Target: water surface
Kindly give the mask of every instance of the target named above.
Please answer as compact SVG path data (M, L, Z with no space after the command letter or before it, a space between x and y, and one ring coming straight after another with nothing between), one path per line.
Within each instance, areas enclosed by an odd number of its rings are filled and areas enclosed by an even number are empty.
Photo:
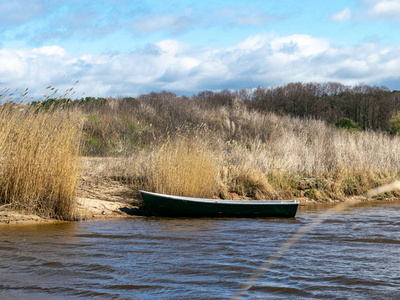
M66 299L77 298L116 299L229 299L258 268L261 264L301 227L312 221L324 207L301 207L295 219L184 219L146 218L96 222L84 222L0 228L0 299ZM298 242L245 292L243 299L397 299L400 288L400 203L369 203L349 208L342 213L333 215Z

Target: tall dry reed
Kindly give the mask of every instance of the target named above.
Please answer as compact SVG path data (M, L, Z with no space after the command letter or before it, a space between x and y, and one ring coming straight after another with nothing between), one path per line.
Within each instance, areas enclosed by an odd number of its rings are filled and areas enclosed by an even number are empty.
M25 212L38 214L42 216L67 220L74 219L75 195L78 174L79 160L80 133L78 116L61 110L49 112L36 112L26 106L7 103L0 107L0 201L4 204L9 204L14 208Z
M157 147L150 152L141 152L141 159L136 155L131 158L130 173L130 177L134 176L137 189L142 189L159 193L197 197L213 197L218 193L218 189L220 185L220 168L218 158L211 149L208 141L200 139L197 135L191 136L179 136L168 138L163 144Z

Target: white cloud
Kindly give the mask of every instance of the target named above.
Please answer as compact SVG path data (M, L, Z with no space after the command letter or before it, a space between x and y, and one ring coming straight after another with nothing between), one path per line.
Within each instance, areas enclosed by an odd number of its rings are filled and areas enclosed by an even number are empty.
M275 52L281 53L285 53L290 54L296 59L300 56L314 56L319 54L325 51L329 48L329 43L327 39L319 38L314 38L308 35L295 34L290 36L276 38L270 43L272 48Z
M188 49L189 45L182 43L176 40L170 39L166 40L164 40L156 43L155 45L163 52L169 53L173 55L177 54L187 49Z
M347 6L346 8L339 12L332 15L331 18L332 20L341 22L349 20L351 17L351 11Z
M228 50L232 49L239 49L245 51L253 51L260 48L264 46L268 39L268 36L260 34L258 35L252 36L248 38L244 41L239 43L233 47L232 48L228 48Z
M67 55L67 51L62 48L58 46L43 46L45 47L37 48L32 50L32 53L41 55L50 56L58 56L62 57Z
M369 13L373 18L386 20L384 19L392 19L398 21L400 21L400 0L383 0L379 1L373 1L372 7L370 9Z
M9 81L1 83L10 87L23 89L29 87L32 94L40 94L45 86L52 85L62 91L72 87L78 79L75 96L80 97L84 91L87 95L96 96L136 95L153 91L167 90L180 93L190 94L209 89L217 90L227 88L237 89L261 86L273 86L295 81L310 82L340 81L344 84L356 84L362 82L369 84L384 84L390 82L400 81L400 47L385 48L376 44L368 43L354 47L339 48L331 45L328 40L305 35L276 36L270 35L258 35L249 38L232 47L215 49L207 48L199 49L175 40L164 40L139 51L128 53L95 55L91 54L76 56L57 46L50 46L33 49L0 49L0 77Z

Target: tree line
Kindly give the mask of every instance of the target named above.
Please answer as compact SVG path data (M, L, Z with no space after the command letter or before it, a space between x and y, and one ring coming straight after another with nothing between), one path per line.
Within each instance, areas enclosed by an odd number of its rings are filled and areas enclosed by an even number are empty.
M60 99L56 100L51 98L43 102L34 102L33 104L42 108L48 109L55 106L78 106L87 111L106 105L111 101L118 101L127 109L133 109L141 102L146 102L160 112L167 110L171 113L171 118L178 117L180 113L177 109L181 110L192 109L194 104L202 108L211 108L226 107L233 110L238 102L247 109L262 112L270 112L280 115L289 115L295 117L316 119L325 121L330 124L346 124L350 122L353 126L364 130L368 130L393 132L394 119L398 121L400 130L400 92L396 90L391 91L385 86L372 86L364 84L349 86L337 82L319 83L304 83L298 82L275 87L260 87L253 89L243 89L234 91L226 89L218 92L208 91L202 91L192 96L178 96L171 92L153 92L135 97L126 97L117 99L111 98L101 98L88 97L72 101L71 99Z
M216 93L209 91L203 91L193 98L204 101L209 105L230 105L234 99L239 99L244 102L249 109L253 109L259 111L268 111L280 115L289 115L304 118L312 118L326 121L328 123L338 124L344 118L349 120L364 130L390 131L391 127L391 121L396 114L400 111L400 91L391 91L386 87L383 86L379 87L362 84L354 86L347 86L337 82L319 83L306 83L296 82L277 87L259 87L255 89L249 89L234 91L224 90Z

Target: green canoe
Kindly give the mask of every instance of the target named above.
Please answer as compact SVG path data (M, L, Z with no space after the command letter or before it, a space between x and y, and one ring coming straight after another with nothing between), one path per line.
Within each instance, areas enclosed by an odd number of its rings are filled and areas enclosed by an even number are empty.
M243 200L228 200L208 199L174 196L148 192L144 191L140 191L146 209L151 215L161 217L276 217L293 218L296 214L299 202L292 200L255 200L251 201Z

